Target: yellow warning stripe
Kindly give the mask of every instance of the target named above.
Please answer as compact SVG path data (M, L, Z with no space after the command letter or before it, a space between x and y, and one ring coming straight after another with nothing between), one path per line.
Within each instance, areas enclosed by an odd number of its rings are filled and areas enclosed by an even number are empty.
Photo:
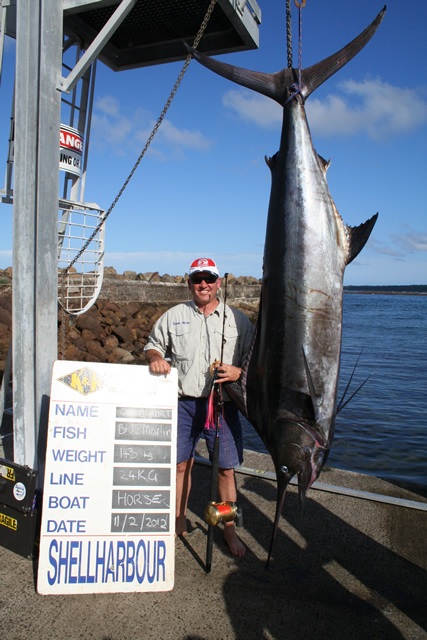
M0 476L2 476L12 481L15 481L15 472L13 468L4 465L0 465Z
M16 531L17 529L17 520L13 518L2 513L0 513L0 524L9 528Z

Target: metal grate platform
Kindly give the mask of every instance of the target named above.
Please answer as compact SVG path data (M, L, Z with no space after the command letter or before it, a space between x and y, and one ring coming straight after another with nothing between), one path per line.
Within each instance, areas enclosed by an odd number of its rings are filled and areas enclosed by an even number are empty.
M146 66L185 59L187 54L182 40L192 44L209 5L209 0L137 0L135 6L114 33L98 58L115 71ZM261 12L255 0L250 0L245 4L238 0L218 0L198 48L202 52L209 54L217 54L258 48L258 28ZM91 43L120 4L119 0L105 0L65 11L64 16L64 31L67 36L84 40L86 44Z

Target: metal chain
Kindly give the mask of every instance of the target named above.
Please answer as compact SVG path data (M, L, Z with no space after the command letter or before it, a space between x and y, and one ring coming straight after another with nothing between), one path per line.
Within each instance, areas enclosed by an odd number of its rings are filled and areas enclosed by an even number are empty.
M65 302L65 279L70 270L86 249L95 237L101 227L105 222L125 190L146 152L159 128L170 106L191 61L191 54L189 53L166 103L144 147L133 168L116 197L105 214L102 220L70 263L63 270L61 276L61 299ZM213 11L217 0L211 0L210 4L197 34L193 43L193 49L197 48L199 44ZM61 327L62 331L61 344L61 359L65 359L65 307L62 303Z
M302 0L301 4L298 8L299 12L299 45L298 52L299 50L298 65L299 89L302 90L301 83L302 60L302 9L305 5L305 0Z
M287 56L288 68L292 68L293 66L292 38L291 8L290 5L292 0L286 0L286 22L287 44Z

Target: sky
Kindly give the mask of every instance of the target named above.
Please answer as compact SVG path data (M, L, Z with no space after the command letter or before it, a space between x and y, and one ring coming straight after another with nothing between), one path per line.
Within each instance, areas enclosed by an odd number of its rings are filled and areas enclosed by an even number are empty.
M221 273L261 277L265 231L271 180L264 158L279 151L282 110L274 101L220 78L193 60L160 128L133 177L107 221L105 237L105 266L114 266L119 274L126 270L184 275L195 257L210 257L217 261ZM389 0L384 20L368 46L308 98L305 107L316 152L331 162L327 176L330 192L344 222L355 227L378 212L379 217L368 244L345 271L344 285L403 285L427 283L427 1L413 0L409 3ZM180 62L115 73L98 63L88 167L84 199L108 210L136 162L184 64ZM308 67L342 48L362 31L384 6L382 0L307 0L302 12L302 67ZM227 63L260 71L275 72L287 66L285 0L257 0L262 12L259 49L218 56ZM7 37L0 97L0 175L3 180L6 159L14 62L14 41ZM0 205L0 269L12 265L12 205ZM294 67L298 65L298 11L292 2Z

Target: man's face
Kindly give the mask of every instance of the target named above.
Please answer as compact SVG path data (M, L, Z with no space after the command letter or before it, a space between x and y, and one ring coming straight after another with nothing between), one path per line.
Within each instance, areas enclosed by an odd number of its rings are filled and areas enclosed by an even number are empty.
M216 299L218 290L219 290L221 282L220 278L217 278L214 282L210 282L213 278L211 272L200 272L193 275L192 277L195 282L190 278L188 281L188 285L192 294L194 302L198 307L202 307L208 305Z

